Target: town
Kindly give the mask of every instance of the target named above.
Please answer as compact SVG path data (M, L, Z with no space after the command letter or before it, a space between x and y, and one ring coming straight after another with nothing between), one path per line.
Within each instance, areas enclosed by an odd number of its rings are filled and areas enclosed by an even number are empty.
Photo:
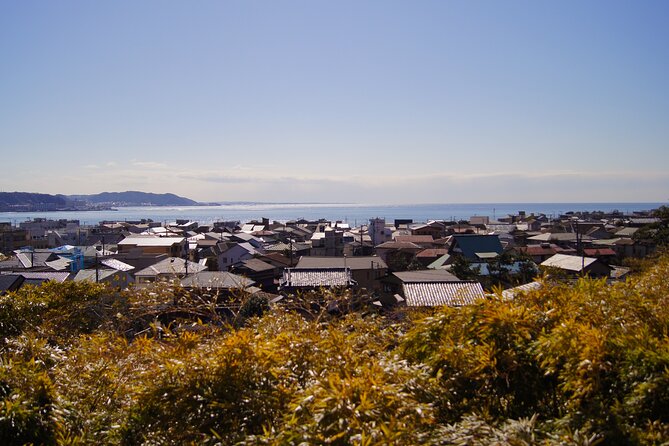
M149 220L131 221L104 221L94 226L80 225L78 220L54 220L39 218L14 225L0 222L0 293L15 291L25 285L38 285L46 281L87 281L107 284L115 289L146 288L167 283L191 290L207 290L230 296L240 291L260 296L270 302L277 303L298 292L334 288L346 288L363 293L378 307L462 306L482 297L496 289L503 289L506 295L539 286L535 279L548 270L566 280L584 276L614 281L624 280L630 271L629 260L643 258L657 250L656 242L648 237L639 237L640 229L661 222L652 212L620 213L567 213L554 219L521 211L495 219L477 215L466 221L426 221L370 219L368 224L354 227L340 221L302 220L278 222L265 218L257 222L221 221L208 225L186 220L163 223Z

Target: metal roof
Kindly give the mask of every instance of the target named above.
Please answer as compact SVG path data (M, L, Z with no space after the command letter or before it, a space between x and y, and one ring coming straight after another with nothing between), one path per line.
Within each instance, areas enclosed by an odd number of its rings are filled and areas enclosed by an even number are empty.
M45 265L56 271L58 271L69 270L72 260L63 257L59 257L58 259L51 261L49 261L45 262Z
M407 283L403 284L404 297L407 306L439 306L443 305L452 306L461 306L474 303L476 299L485 297L482 286L479 282L467 282L460 281L456 282L437 282Z
M540 282L531 282L529 283L512 288L502 291L503 298L507 299L511 299L520 293L524 293L539 289L543 286Z
M478 259L477 253L495 253L500 254L504 251L499 238L497 235L467 235L453 235L452 238L453 242L452 249L457 252L456 248L459 248L464 256L470 260L474 260Z
M387 268L387 264L379 257L375 256L338 257L307 256L302 256L297 264L296 268L342 268L346 267L352 270L383 269Z
M580 271L591 264L597 261L597 259L589 257L574 256L562 254L556 254L541 263L541 266L561 268L566 270L579 272Z
M476 252L475 255L480 259L493 259L499 256L500 255L496 252Z
M118 243L119 246L131 245L142 246L164 246L166 247L181 243L186 239L183 237L127 237Z
M566 233L546 233L530 237L526 240L542 241L547 242L554 241L573 242L577 242L577 234L573 232L568 232ZM582 241L591 241L594 239L587 235L582 234L578 234L578 238Z
M235 266L246 268L253 271L258 272L272 270L276 268L272 265L259 259L253 258L252 259L248 259L241 262L240 264Z
M136 268L133 266L116 259L110 258L109 259L105 259L101 261L102 264L111 268L115 270L122 271L129 271Z

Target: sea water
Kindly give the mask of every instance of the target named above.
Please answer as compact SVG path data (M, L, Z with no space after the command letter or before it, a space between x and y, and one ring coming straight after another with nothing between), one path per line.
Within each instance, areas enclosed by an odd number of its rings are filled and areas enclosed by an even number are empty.
M121 207L115 210L87 211L21 212L0 212L0 222L10 222L16 224L37 218L78 220L83 225L94 225L102 221L136 221L144 219L167 223L182 219L208 224L217 221L238 221L243 222L268 218L272 221L284 222L296 219L342 221L354 225L366 224L371 218L380 217L391 223L394 219L410 219L416 222L424 222L432 219L439 220L467 220L474 216L489 216L492 220L523 211L527 214L543 214L554 219L567 212L601 211L606 212L617 211L627 214L637 211L649 211L667 203L489 203L467 204L409 204L397 205L333 203L232 203L217 206L151 207Z

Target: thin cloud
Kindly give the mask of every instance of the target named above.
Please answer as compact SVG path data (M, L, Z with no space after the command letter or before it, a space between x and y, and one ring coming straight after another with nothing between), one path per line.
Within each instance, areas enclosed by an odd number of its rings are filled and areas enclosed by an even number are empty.
M170 167L167 164L153 161L132 161L131 164L133 166L148 169L165 169Z

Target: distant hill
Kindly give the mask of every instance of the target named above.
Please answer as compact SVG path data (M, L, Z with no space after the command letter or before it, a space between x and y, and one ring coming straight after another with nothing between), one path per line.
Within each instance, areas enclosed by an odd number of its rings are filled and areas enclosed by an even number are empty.
M37 193L19 192L0 192L0 205L11 206L34 205L39 205L48 204L58 206L66 206L69 204L67 198L63 196Z
M125 192L108 192L92 195L54 195L38 193L18 192L0 192L0 211L47 211L70 210L92 210L128 206L191 206L200 204L195 201L169 193L163 194L158 194L135 191Z
M89 195L73 195L69 196L70 199L83 201L95 204L101 204L119 206L191 206L200 204L193 200L170 193L161 194L149 193L137 191L127 191L125 192L104 192L99 194Z

